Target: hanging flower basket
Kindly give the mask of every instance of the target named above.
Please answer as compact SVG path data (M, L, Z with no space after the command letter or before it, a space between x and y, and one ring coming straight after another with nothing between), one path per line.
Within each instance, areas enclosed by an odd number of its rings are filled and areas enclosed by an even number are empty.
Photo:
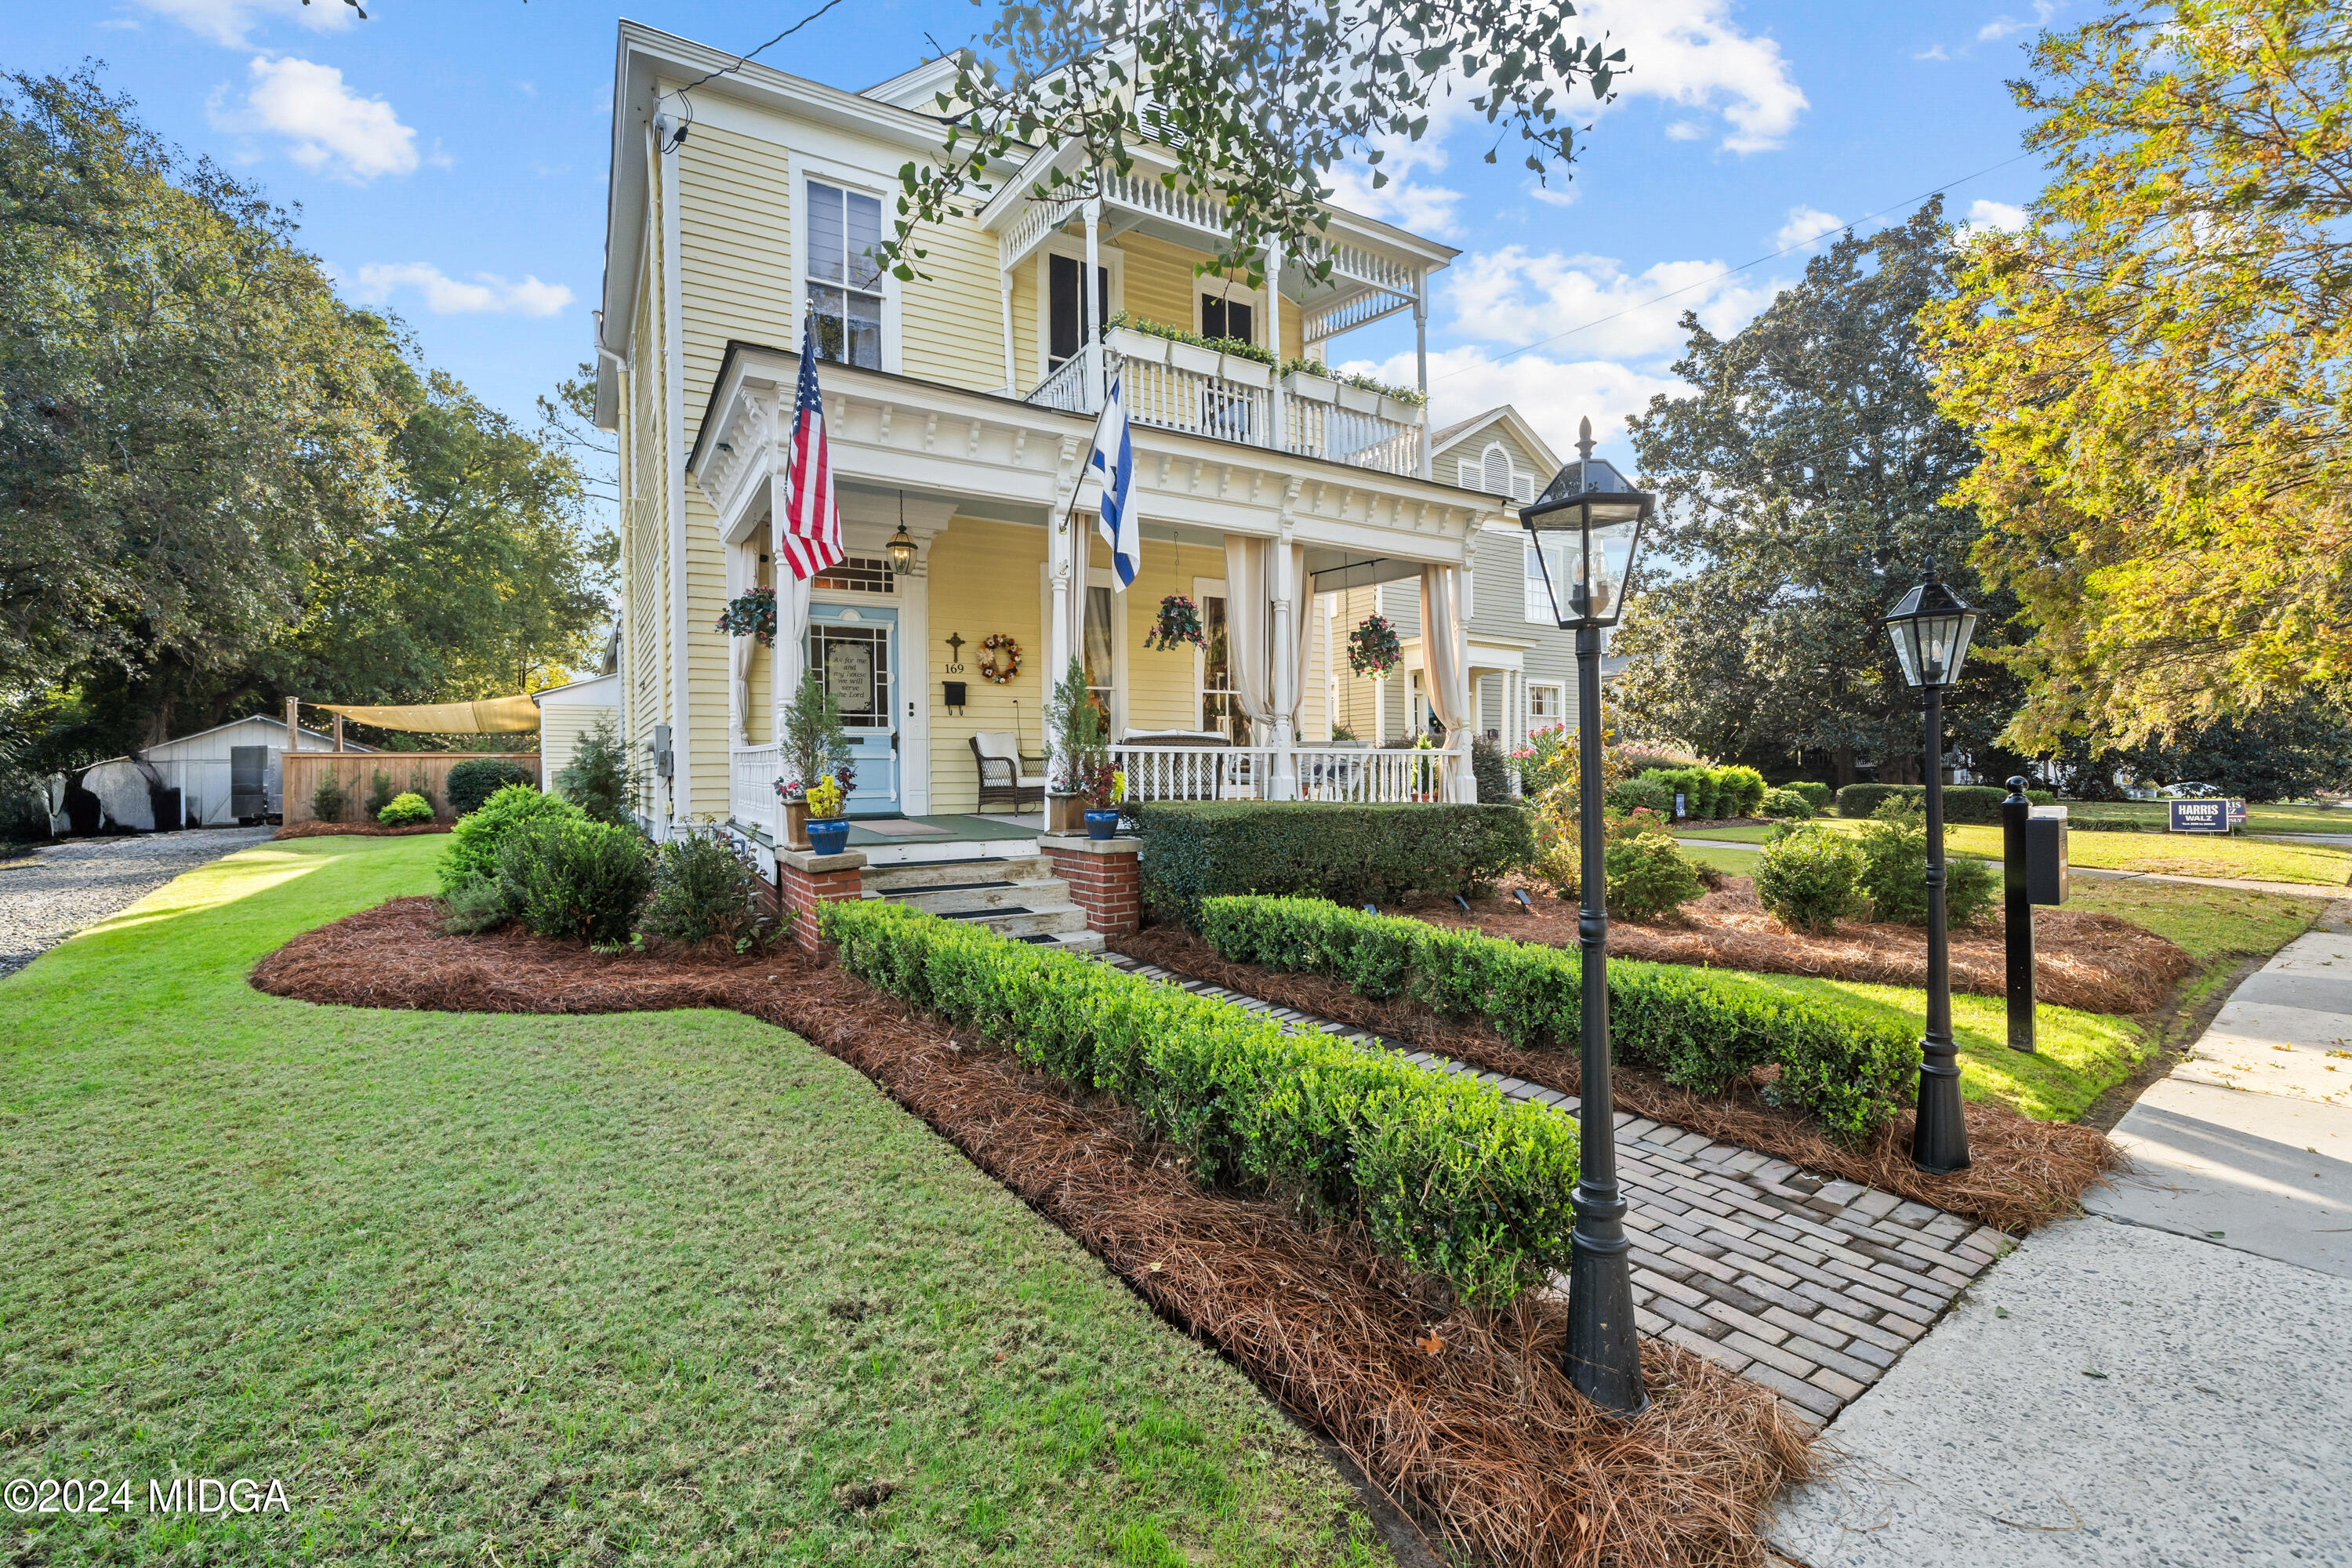
M1170 595L1161 599L1155 626L1143 641L1147 649L1171 651L1183 645L1206 649L1206 640L1199 607L1189 597L1181 595Z
M1352 630L1349 637L1349 662L1351 671L1359 677L1377 679L1384 676L1396 667L1402 658L1401 643L1393 627L1381 616L1376 615L1369 617Z
M777 623L777 601L772 586L758 586L728 602L714 628L733 637L753 636L761 647L774 647Z
M977 670L982 679L1000 686L1007 684L1020 674L1022 652L1014 638L1002 634L992 634L981 643L983 654Z

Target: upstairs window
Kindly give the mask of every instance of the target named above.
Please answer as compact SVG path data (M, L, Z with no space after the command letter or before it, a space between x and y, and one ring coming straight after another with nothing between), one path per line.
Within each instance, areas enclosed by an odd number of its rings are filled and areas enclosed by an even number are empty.
M1201 336L1211 339L1226 338L1255 343L1254 324L1254 302L1203 293L1201 297Z
M821 360L877 369L882 367L882 269L874 254L880 242L881 207L878 198L812 181L808 185L809 302L814 318L816 352Z
M1080 279L1086 267L1082 259L1055 252L1047 258L1049 304L1048 338L1048 370L1055 369L1076 354L1085 338L1084 300ZM1098 333L1111 313L1108 268L1096 268L1097 297L1096 326Z

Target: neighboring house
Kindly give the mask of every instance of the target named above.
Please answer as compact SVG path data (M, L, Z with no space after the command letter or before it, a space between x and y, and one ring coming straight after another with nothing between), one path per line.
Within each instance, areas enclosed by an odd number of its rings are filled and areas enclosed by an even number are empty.
M1516 509L1530 502L1560 469L1562 461L1514 407L1507 404L1437 430L1430 437L1435 471L1461 486L1507 499L1507 507L1485 521L1473 544L1467 657L1477 710L1476 728L1511 750L1534 730L1576 719L1577 695L1573 634L1559 629ZM1391 584L1357 591L1330 607L1329 637L1339 658L1332 700L1341 721L1362 739L1379 743L1413 735L1428 726L1431 710L1423 686L1419 596L1415 584ZM1402 668L1379 683L1353 680L1344 672L1348 631L1371 614L1380 614L1396 626L1405 652ZM1622 658L1603 657L1604 679L1622 666Z
M617 721L621 678L614 672L590 677L558 687L544 689L530 695L541 710L540 742L542 778L551 789L559 774L571 763L578 741L600 721Z
M1221 205L1167 191L1149 146L1094 199L1042 205L1027 195L1043 165L1030 167L972 214L922 231L920 271L902 281L865 260L893 213L901 166L937 156L944 133L934 99L954 70L935 61L862 92L846 91L626 22L618 37L596 419L620 436L623 581L617 706L622 734L652 766L651 826L727 816L757 837L776 829L777 718L808 661L821 670L850 726L857 759L853 816L969 814L979 807L975 735L1010 731L1025 752L1044 751L1040 709L1058 670L1078 657L1118 737L1211 731L1258 752L1235 776L1255 795L1296 794L1303 745L1329 737L1332 604L1377 586L1454 596L1502 504L1435 463L1420 406L1128 331L1088 331L1112 311L1328 361L1335 335L1402 311L1424 327L1430 279L1456 251L1383 222L1333 210L1328 283L1270 258L1268 289L1195 274L1225 231ZM813 318L847 559L808 584L775 565L803 317ZM1130 410L1144 558L1131 589L1118 594L1081 479L1103 388L1118 377ZM762 584L779 587L781 635L772 651L713 629L729 600ZM1199 601L1213 636L1210 653L1144 647L1163 595ZM998 680L982 673L991 636L1019 645L1019 671ZM1137 741L1121 752L1147 793L1153 748Z
M149 747L136 756L112 759L94 764L83 774L81 786L98 797L108 826L145 831L156 827L152 804L153 789L179 789L184 820L186 826L229 826L282 813L282 759L288 734L285 719L257 714ZM302 752L336 750L332 735L305 728L299 731ZM366 752L375 749L346 742L343 750ZM61 788L51 791L62 812L64 795Z

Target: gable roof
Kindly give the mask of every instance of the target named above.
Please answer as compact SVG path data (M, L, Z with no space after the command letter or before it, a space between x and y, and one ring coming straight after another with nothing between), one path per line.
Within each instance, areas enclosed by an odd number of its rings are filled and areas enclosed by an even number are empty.
M1487 434L1493 426L1501 426L1535 458L1543 471L1537 476L1538 490L1564 465L1561 459L1513 405L1506 403L1439 429L1429 437L1433 460L1443 458L1453 448L1465 446Z

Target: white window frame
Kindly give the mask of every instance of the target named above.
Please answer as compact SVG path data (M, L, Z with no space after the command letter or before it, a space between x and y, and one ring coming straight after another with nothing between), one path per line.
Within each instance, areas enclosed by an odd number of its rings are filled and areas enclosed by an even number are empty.
M1237 280L1219 287L1210 286L1219 280L1195 275L1192 279L1190 331L1206 336L1202 317L1202 304L1204 294L1216 293L1228 301L1248 304L1253 311L1254 330L1269 325L1265 290L1262 288L1253 289ZM1259 347L1270 346L1262 341L1253 338Z
M1549 596L1546 590L1546 578L1539 564L1537 572L1530 574L1525 568L1537 563L1538 546L1531 536L1522 534L1521 548L1522 618L1528 624L1557 629L1559 624L1551 607Z
M1032 260L1034 294L1034 375L1039 384L1050 374L1051 343L1050 256L1060 255L1076 260L1083 279L1086 261L1086 247L1083 235L1055 234L1041 246ZM1124 309L1125 251L1098 238L1097 261L1109 279L1110 311L1115 315Z
M1198 731L1205 729L1203 708L1205 698L1206 647L1198 647L1193 651L1194 667L1190 723L1185 728ZM1211 595L1227 602L1227 612L1230 618L1231 605L1225 579L1195 577L1192 583L1192 596L1195 606L1202 608L1205 633L1205 602ZM1247 733L1245 726L1243 736L1237 739L1236 744L1247 744Z
M1523 733L1531 735L1538 726L1538 722L1564 724L1567 717L1565 698L1566 687L1564 682L1549 680L1529 680L1526 682L1527 704ZM1539 716L1536 711L1536 698L1538 693L1549 693L1555 712Z
M810 184L821 184L873 198L881 203L886 234L897 189L866 170L803 154L796 158L793 191L795 200L791 225L793 248L793 305L804 313L812 284L819 282L809 275L809 263L814 249L810 228ZM886 268L880 282L882 303L882 371L902 374L901 324L901 294L898 280ZM793 352L798 350L800 336L796 330L791 333ZM823 286L838 286L826 279Z

